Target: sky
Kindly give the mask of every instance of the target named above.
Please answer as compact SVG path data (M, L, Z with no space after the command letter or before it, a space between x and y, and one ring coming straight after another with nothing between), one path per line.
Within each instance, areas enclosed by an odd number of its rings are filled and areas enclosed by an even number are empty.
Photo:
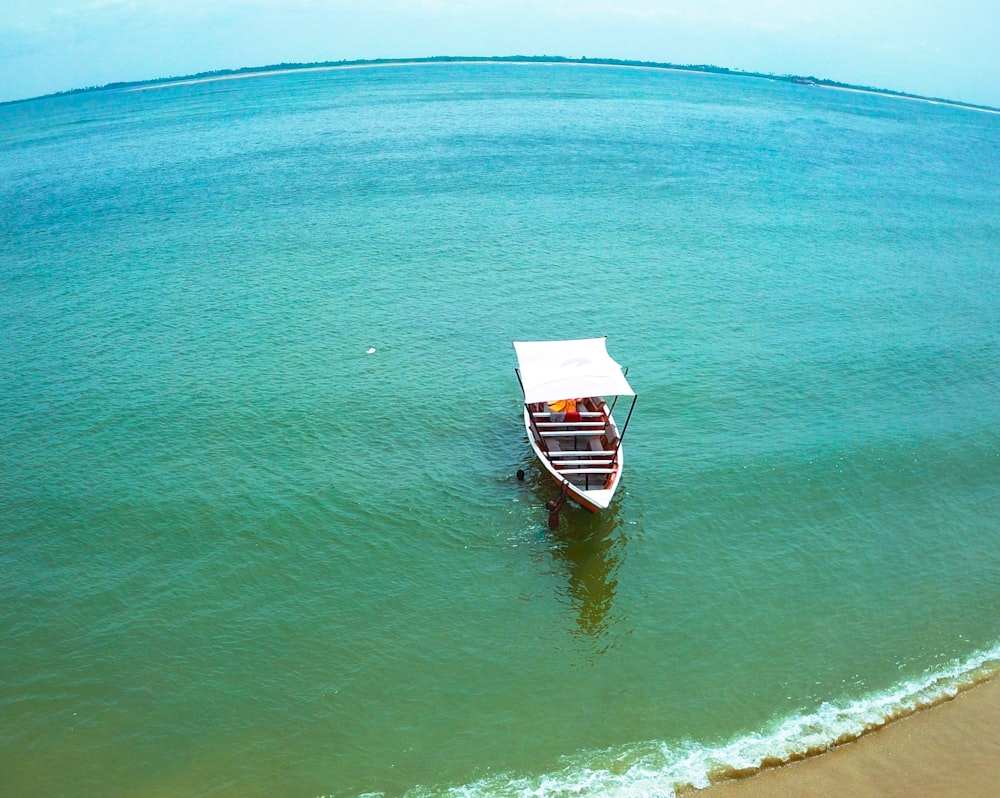
M994 0L135 0L0 0L0 102L76 88L278 63L437 56L549 55L715 65L755 72L802 75L1000 108L1000 2Z

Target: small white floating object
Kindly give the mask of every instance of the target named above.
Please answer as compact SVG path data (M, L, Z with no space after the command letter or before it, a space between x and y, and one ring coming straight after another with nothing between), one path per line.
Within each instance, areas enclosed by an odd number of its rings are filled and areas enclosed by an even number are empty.
M366 353L368 354L372 354L376 352L376 348L372 347L368 349Z

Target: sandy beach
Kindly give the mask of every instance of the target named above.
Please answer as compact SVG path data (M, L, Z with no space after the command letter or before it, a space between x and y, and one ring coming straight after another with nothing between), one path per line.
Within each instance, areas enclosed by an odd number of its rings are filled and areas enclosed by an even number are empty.
M832 795L889 798L929 795L969 798L992 798L1000 794L1000 678L993 679L961 692L953 699L916 713L826 753L759 773L747 778L719 784L692 794L706 798L773 798L777 797L818 798Z

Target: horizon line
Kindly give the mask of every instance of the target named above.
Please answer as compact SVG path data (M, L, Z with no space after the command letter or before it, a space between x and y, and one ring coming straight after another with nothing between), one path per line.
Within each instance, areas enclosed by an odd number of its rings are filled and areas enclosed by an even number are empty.
M631 67L757 78L797 84L849 90L942 104L965 109L1000 113L1000 108L957 100L916 94L897 90L841 82L826 78L788 74L764 73L708 64L685 64L627 59L553 56L548 55L462 56L439 55L407 58L345 59L334 61L290 62L203 71L191 74L130 81L119 81L58 91L36 96L12 100L0 101L0 106L11 105L83 93L163 87L260 74L328 70L350 67L443 63L541 63Z

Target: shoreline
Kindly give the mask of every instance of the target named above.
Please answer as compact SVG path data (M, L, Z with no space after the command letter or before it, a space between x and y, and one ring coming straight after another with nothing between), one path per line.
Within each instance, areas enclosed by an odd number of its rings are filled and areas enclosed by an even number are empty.
M547 66L564 65L603 67L672 72L713 76L723 75L781 81L825 89L902 99L1000 115L1000 109L957 101L866 87L845 85L805 79L802 83L791 77L730 70L713 70L669 64L639 63L620 63L599 59L578 60L574 59L545 60L533 58L522 60L502 58L477 58L419 59L409 60L366 61L253 70L242 72L227 72L216 75L182 77L178 79L126 87L124 91L139 91L253 77L365 68L398 67L431 65L510 64Z
M595 60L585 62L569 61L548 61L534 60L516 61L493 59L473 59L463 60L457 59L444 61L428 60L347 63L342 64L261 70L223 74L211 76L181 78L167 82L159 82L126 87L119 90L127 92L135 92L220 81L289 74L371 68L448 65L495 64L501 65L514 64L525 66L555 66L567 64L575 66L602 67L712 75L717 74L706 70L686 69L682 67L601 63ZM868 93L880 94L873 90Z
M263 76L372 67L486 63L508 64L567 65L597 66L756 78L864 94L913 100L962 109L999 114L1000 108L957 100L919 95L888 89L846 84L831 80L785 74L766 73L706 65L680 64L607 58L569 58L558 56L433 56L429 57L370 59L332 62L288 63L220 70L173 77L119 82L61 91L34 97L2 101L0 106L87 92L116 90L129 92Z
M886 96L943 106L947 106L993 114L1000 114L1000 110L983 106L973 105L956 101L951 101L898 93L865 88L814 83L809 85L824 89L878 96Z
M856 796L860 798L905 798L915 794L960 795L964 798L987 798L996 795L1000 777L1000 676L994 675L926 708L914 712L821 753L714 784L704 789L681 792L687 798L822 798L831 795Z

